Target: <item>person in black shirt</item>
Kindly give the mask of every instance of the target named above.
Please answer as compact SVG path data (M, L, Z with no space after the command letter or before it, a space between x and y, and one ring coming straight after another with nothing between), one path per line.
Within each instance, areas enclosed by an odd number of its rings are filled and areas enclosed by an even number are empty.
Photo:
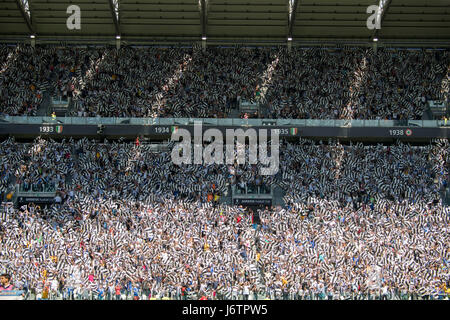
M58 294L64 295L63 294L65 285L65 281L63 277L61 277L58 284Z

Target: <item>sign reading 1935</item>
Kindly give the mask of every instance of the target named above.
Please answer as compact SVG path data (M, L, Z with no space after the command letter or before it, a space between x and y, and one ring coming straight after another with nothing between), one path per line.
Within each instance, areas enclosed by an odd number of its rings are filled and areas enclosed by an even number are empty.
M411 129L390 129L389 132L390 136L403 136L410 137L412 134L413 133Z

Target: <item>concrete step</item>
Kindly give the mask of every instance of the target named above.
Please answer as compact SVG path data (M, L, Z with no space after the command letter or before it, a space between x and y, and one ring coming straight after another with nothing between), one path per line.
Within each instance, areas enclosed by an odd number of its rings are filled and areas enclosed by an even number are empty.
M36 115L39 116L47 116L49 115L49 111L51 104L51 99L50 95L48 91L45 91L43 95L43 100L39 107L38 107Z
M450 206L450 189L449 187L447 188L441 192L442 201L444 205L449 206Z
M230 186L228 184L228 188L227 191L223 194L221 196L219 200L220 205L221 204L232 205L232 195Z
M285 205L284 199L283 199L285 195L285 191L280 187L279 186L275 186L274 188L273 201L273 205L277 206L278 205L284 207Z
M66 108L53 108L53 112L55 112L56 116L61 117L65 117L68 109Z
M228 114L228 118L240 118L241 112L237 109L231 109L230 113Z

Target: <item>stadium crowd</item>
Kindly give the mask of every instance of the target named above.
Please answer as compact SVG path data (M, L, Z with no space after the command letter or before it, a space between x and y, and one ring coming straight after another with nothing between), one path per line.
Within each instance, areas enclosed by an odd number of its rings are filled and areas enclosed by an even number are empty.
M39 139L30 144L19 143L10 138L0 144L2 177L15 172L20 182L41 183L47 176L55 179L60 201L48 207L31 204L16 208L4 203L0 215L0 257L2 269L10 274L13 285L42 298L109 299L169 297L173 299L205 298L212 299L348 299L448 298L450 285L449 268L449 207L444 205L438 193L448 180L450 146L447 140L438 140L425 147L413 146L406 144L365 146L361 144L343 145L334 140L319 142L303 140L295 144L283 143L280 150L280 171L275 177L266 178L265 183L285 189L285 207L272 207L258 210L261 222L255 223L253 213L239 206L227 205L211 195L224 197L229 184L260 179L252 166L224 165L173 165L169 152L153 153L148 145L117 141L100 143L86 139L57 142Z
M293 48L290 53L284 48L220 48L210 47L204 52L199 48L142 48L124 47L119 50L114 48L40 47L21 46L0 46L0 106L2 114L17 115L33 115L42 101L43 91L48 90L57 95L72 99L73 106L69 114L75 116L132 117L225 117L244 100L259 103L263 108L256 116L268 118L337 119L421 119L428 100L448 101L450 61L448 51L380 49L376 55L371 48Z
M43 92L47 86L45 80L51 73L40 60L42 55L39 49L35 52L22 46L14 46L0 45L0 113L11 115L36 115L37 109L43 100Z

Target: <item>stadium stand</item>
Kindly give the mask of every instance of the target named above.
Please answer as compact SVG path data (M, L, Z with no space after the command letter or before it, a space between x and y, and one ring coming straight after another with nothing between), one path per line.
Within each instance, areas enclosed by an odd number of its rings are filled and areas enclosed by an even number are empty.
M0 300L153 300L158 299L199 300L450 300L450 145L449 141L450 25L448 2L438 0L321 1L309 0L138 0L82 1L81 28L69 28L67 0L8 0L0 4L0 292ZM278 173L263 176L260 163L174 164L175 140L167 140L184 129L193 134L200 119L205 130L250 129L269 130L271 142L279 138ZM377 2L376 22L381 26L371 30L369 9ZM246 160L254 143L244 140ZM213 143L201 139L200 148ZM236 143L231 153L240 153Z
M442 51L381 49L375 56L372 49L358 48L329 49L323 48L299 48L288 52L286 48L273 49L243 48L210 48L205 52L195 46L191 49L173 48L138 48L124 47L119 50L106 48L98 49L43 47L33 49L28 46L1 46L3 71L0 75L2 113L12 115L34 115L42 100L43 92L48 90L56 96L73 99L71 110L67 115L79 116L128 117L193 117L200 118L225 117L234 109L238 109L239 100L253 101L263 106L263 111L255 116L262 118L321 119L379 119L410 120L421 119L428 106L428 101L439 100L448 102L450 57L447 50Z
M448 279L448 230L449 208L443 204L438 192L448 182L449 140L438 140L425 147L402 144L383 146L343 145L336 141L319 142L304 139L297 144L287 144L282 147L280 173L263 181L268 185L277 184L286 190L286 207L259 209L261 223L258 227L252 224L252 215L241 207L211 202L209 194L222 195L228 184L233 185L242 180L249 184L259 177L251 166L176 166L169 160L167 152L152 152L145 144L110 142L101 143L87 140L57 142L39 139L30 144L17 143L11 138L1 143L3 176L15 174L19 182L40 186L53 179L62 202L48 206L24 205L16 209L3 205L1 259L7 260L17 283L35 292L42 292L47 282L52 297L79 298L97 296L103 292L113 299L117 284L125 295L133 295L134 287L140 294L181 299L187 287L191 294L213 296L213 291L220 298L241 298L244 287L261 297L300 299L325 298L329 295L335 298L406 297L437 298L444 293L439 289ZM387 291L382 295L381 278Z

